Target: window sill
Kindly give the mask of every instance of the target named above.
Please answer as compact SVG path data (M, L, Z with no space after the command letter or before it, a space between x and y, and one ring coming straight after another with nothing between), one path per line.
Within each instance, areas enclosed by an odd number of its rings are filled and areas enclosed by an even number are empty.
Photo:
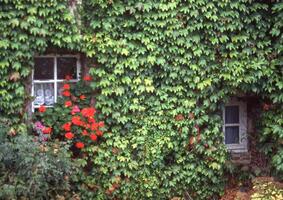
M242 143L240 144L226 144L227 149L229 152L233 152L238 153L248 152L247 144L246 143Z

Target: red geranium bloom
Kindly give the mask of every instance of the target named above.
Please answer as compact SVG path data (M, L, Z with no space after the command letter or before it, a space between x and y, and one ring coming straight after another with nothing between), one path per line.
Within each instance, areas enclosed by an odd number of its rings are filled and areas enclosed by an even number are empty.
M91 123L95 123L95 119L93 117L89 117L91 118L88 118L88 122Z
M71 95L70 91L66 90L62 92L62 95L67 97L71 96Z
M70 89L70 85L68 84L64 84L63 87L64 90L69 90Z
M97 140L97 136L95 134L91 134L90 137L90 138L92 141L96 141Z
M84 81L91 81L92 79L93 78L89 75L85 75L83 78Z
M76 105L74 106L73 107L71 113L73 115L76 113L80 112L80 108Z
M82 111L81 112L84 117L93 117L96 112L95 108L91 107L87 108L82 109Z
M86 136L87 134L88 136L88 132L85 130L83 130L82 133L82 135Z
M104 127L104 122L102 121L101 120L98 124L99 127Z
M91 125L90 129L93 130L98 130L98 123L95 123L91 124Z
M72 106L72 102L70 101L66 101L65 103L65 107L69 107Z
M85 148L84 147L84 143L80 142L78 142L74 145L79 149Z
M80 97L78 97L82 100L85 100L86 98L86 96L84 95L80 95Z
M52 128L50 127L44 127L42 131L44 134L50 134L52 132Z
M65 78L67 80L71 80L72 78L72 76L70 75L66 75Z
M97 136L102 136L103 134L103 132L99 130L97 130L96 133Z
M72 118L72 123L79 126L83 124L82 123L80 116L75 116L73 117Z
M66 138L70 140L74 137L74 134L70 132L67 132L65 135Z
M61 127L66 131L71 131L71 122L68 122L66 123Z
M38 110L40 111L38 112L44 113L46 111L46 107L43 105L41 105Z

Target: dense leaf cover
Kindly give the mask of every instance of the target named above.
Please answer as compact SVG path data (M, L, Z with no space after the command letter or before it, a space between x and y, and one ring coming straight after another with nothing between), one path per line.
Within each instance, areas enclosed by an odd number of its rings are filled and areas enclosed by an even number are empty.
M219 194L223 188L223 168L226 158L226 153L221 126L221 109L224 102L230 97L239 93L254 93L273 106L263 115L262 126L259 132L269 137L262 137L262 142L272 141L270 155L274 155L274 162L278 170L282 170L282 115L283 109L282 32L283 4L279 1L221 0L213 1L207 0L145 1L129 1L95 0L82 1L80 20L75 21L74 17L68 11L67 1L32 1L1 0L0 13L0 100L1 117L16 126L22 122L23 106L28 96L24 90L24 81L31 72L33 54L41 53L49 46L79 50L90 56L90 61L94 66L89 71L94 77L92 87L97 91L96 106L104 116L108 130L105 136L107 142L94 149L88 150L96 155L88 157L94 167L89 175L81 177L85 184L81 187L83 197L87 198L95 196L99 198L113 197L135 199L164 199L175 196L190 196L194 199L211 199Z
M276 105L277 111L282 116L282 52L282 2L242 1L210 1L206 0L174 1L93 1L83 1L83 21L88 34L93 35L95 42L95 67L90 70L96 79L92 86L101 93L97 97L97 107L106 115L110 133L105 144L101 145L93 161L95 165L101 166L98 170L94 169L96 175L94 180L105 185L109 184L109 178L112 174L114 187L109 186L110 194L116 197L163 199L174 196L190 195L194 199L210 198L222 190L223 168L225 153L221 128L221 106L229 97L241 92L249 94L254 93ZM115 186L116 175L123 177L119 187ZM276 125L279 121L273 121L268 126ZM282 130L276 137L283 138ZM269 137L275 134L271 127Z
M21 0L17 1L11 0L0 0L0 49L0 104L1 118L8 118L6 123L11 122L17 128L21 121L25 116L25 104L30 103L29 92L26 94L24 82L28 82L33 64L33 58L36 54L40 54L46 50L46 48L54 46L74 50L80 49L80 42L83 38L80 34L73 15L69 12L68 7L67 0L63 1L48 1L42 0L38 1L30 0Z

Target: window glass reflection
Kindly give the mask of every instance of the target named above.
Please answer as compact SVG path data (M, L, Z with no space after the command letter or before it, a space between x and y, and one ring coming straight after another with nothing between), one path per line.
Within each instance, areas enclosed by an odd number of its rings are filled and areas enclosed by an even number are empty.
M230 127L225 127L225 144L239 144L239 126L232 126Z
M34 80L43 80L54 79L54 58L49 58L46 57L42 58L35 58L34 73Z
M66 75L68 75L72 77L72 79L77 79L77 62L77 58L73 57L59 57L57 60L57 79L65 79Z
M225 124L239 123L239 106L226 106L225 109Z

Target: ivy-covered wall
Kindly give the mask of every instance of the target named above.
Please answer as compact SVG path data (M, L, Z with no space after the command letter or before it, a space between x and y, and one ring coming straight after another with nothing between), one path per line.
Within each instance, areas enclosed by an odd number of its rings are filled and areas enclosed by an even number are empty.
M15 131L19 129L24 129L24 125L19 126L26 117L26 108L25 104L29 104L31 101L30 93L25 91L25 87L30 84L29 79L33 65L33 57L37 54L41 54L49 47L65 48L71 50L78 50L82 49L82 36L79 32L79 28L74 17L69 10L69 5L67 0L59 1L54 0L48 1L42 0L38 1L30 0L1 0L0 3L0 65L0 100L1 122L9 126L11 131Z
M126 195L130 198L147 198L160 199L189 194L193 199L197 198L201 199L210 198L223 189L223 167L226 159L221 128L221 106L231 96L243 93L258 95L262 100L268 100L282 117L282 56L282 35L281 28L282 3L263 1L209 1L203 0L179 1L154 1L83 1L83 21L88 34L94 34L96 56L93 62L97 65L89 71L96 79L92 86L101 92L97 97L97 106L107 118L106 123L109 127L109 134L106 143L99 148L98 154L93 160L95 164L101 166L94 174L99 174L98 178L105 186L109 181L109 175L125 177L119 189L110 187L113 196L120 197ZM265 126L278 126L277 137L283 138L282 124L274 121ZM274 129L270 128L269 138L273 138ZM261 133L265 135L265 129L261 129Z
M29 1L1 0L0 13L0 75L0 99L1 119L11 127L20 125L24 117L24 102L30 97L24 90L24 85L33 65L32 60L35 53L42 53L48 47L52 46L80 51L89 55L90 71L94 78L91 86L97 91L96 106L105 117L105 123L108 129L105 135L106 142L95 148L90 147L87 151L95 153L89 159L94 166L89 176L82 176L82 180L85 184L81 188L86 199L94 196L98 198L167 199L176 196L190 196L194 199L216 199L223 189L224 180L223 171L226 158L226 149L223 143L222 123L220 114L223 105L230 97L240 93L255 94L265 103L260 132L263 144L270 144L265 150L273 156L274 167L282 173L283 105L282 35L283 4L279 1L221 0L158 1L150 0L137 1L131 0L126 1L94 0L82 1L79 20L75 20L68 10L68 1ZM95 185L96 190L92 190L85 186Z

